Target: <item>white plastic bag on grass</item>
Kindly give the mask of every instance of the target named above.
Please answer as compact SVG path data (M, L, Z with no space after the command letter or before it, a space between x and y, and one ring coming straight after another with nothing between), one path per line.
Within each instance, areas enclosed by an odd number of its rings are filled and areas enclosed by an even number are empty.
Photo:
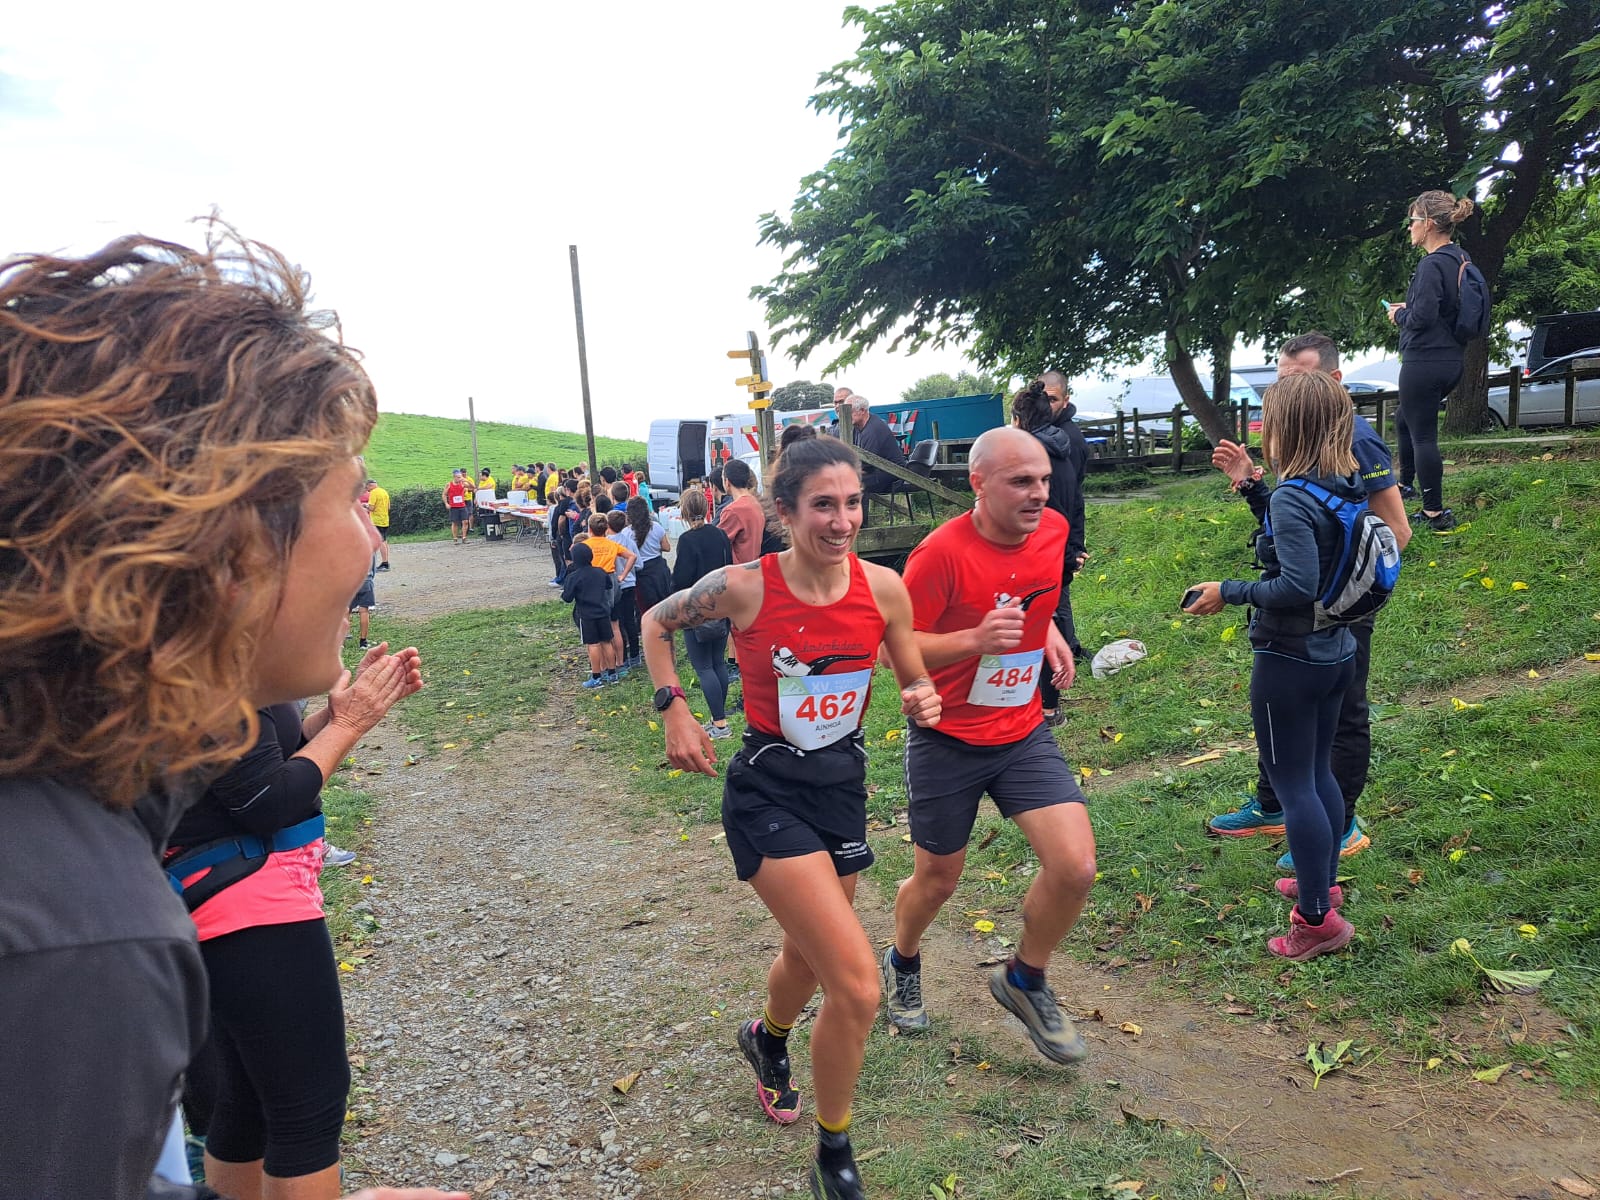
M1147 651L1143 643L1133 639L1124 638L1112 642L1102 647L1094 656L1091 666L1093 678L1100 679L1115 673L1125 667L1147 656Z

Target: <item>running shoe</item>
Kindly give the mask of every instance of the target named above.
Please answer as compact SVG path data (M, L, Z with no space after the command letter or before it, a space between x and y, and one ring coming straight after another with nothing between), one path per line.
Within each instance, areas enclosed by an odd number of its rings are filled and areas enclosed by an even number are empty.
M1418 493L1412 484L1406 483L1402 483L1398 485L1399 494L1403 500L1410 500L1416 498Z
M1057 710L1043 713L1043 717L1045 725L1050 728L1056 728L1064 724L1066 718L1065 709L1058 708Z
M781 1124L790 1124L798 1118L800 1110L800 1095L791 1084L790 1061L786 1055L778 1059L765 1053L762 1043L760 1018L741 1025L738 1034L738 1045L755 1073L758 1087L757 1098L764 1112L773 1120Z
M602 680L606 683L616 683L620 681L616 669L608 669L602 673Z
M1279 878L1275 883L1276 890L1285 897L1295 901L1299 899L1299 888L1297 880L1293 878ZM1343 901L1343 892L1341 886L1333 883L1329 888L1330 905L1336 909L1342 907Z
M604 679L597 677L592 677L583 682L581 686L586 689L598 689L604 686L605 682Z
M1350 857L1371 845L1370 838L1365 832L1360 823L1359 817L1353 817L1341 841L1340 857ZM1291 852L1287 852L1281 856L1276 865L1279 870L1292 871L1294 866Z
M724 725L719 727L713 722L707 722L703 727L712 740L723 740L733 738L733 732L730 726Z
M1457 521L1451 509L1444 509L1438 513L1431 516L1420 510L1412 514L1410 519L1413 525L1425 524L1436 533L1446 533L1456 529Z
M859 1171L852 1156L845 1163L825 1166L819 1161L813 1163L811 1178L811 1189L814 1200L864 1200Z
M376 570L381 571L390 571L390 564L387 562L382 562L377 566Z
M361 639L358 643L358 648L365 650L370 648L369 640L365 639Z
M1210 836L1224 836L1239 837L1257 834L1282 835L1286 829L1282 812L1268 814L1262 808L1258 797L1254 795L1244 797L1245 803L1235 811L1214 816L1208 821L1205 832Z
M1269 938L1268 947L1273 954L1300 962L1341 949L1351 941L1354 935L1354 928L1338 911L1329 911L1320 926L1308 925L1297 906L1291 910L1291 927L1288 935Z
M325 842L323 861L324 867L341 867L349 865L355 861L357 856L355 853Z
M929 1020L923 1004L920 975L920 970L902 971L893 964L893 946L884 950L881 960L881 968L886 1000L886 1013L891 1024L903 1031L912 1032L925 1031L929 1026Z
M558 578L547 581L547 586L554 587L558 587L563 586L563 580Z
M1062 1012L1052 991L1047 987L1034 990L1020 988L1011 983L1006 964L1001 964L989 976L989 987L994 999L1022 1022L1034 1044L1045 1057L1058 1063L1069 1064L1081 1062L1088 1057L1088 1047L1070 1019Z

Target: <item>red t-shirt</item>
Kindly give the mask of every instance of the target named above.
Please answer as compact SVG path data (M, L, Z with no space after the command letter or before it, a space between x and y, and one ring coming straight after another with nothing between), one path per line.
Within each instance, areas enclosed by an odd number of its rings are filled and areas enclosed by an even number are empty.
M991 542L977 531L970 512L949 521L929 535L909 556L903 577L913 602L915 631L944 634L976 628L987 612L1019 597L1026 614L1022 642L1007 654L966 658L929 672L943 703L939 732L976 745L1005 745L1025 738L1042 720L1037 685L1042 672L1049 670L1042 653L1057 602L1069 529L1065 516L1046 508L1039 527L1025 542L1012 546Z
M861 724L870 695L871 676L885 624L860 561L850 555L850 585L845 595L835 604L819 607L799 601L787 587L776 554L760 558L765 593L759 616L749 627L732 631L743 684L746 722L751 728L773 737L781 737L803 750L818 749L848 736Z
M445 488L445 499L448 506L452 508L460 508L465 507L467 500L467 489L465 485L458 482L452 482Z

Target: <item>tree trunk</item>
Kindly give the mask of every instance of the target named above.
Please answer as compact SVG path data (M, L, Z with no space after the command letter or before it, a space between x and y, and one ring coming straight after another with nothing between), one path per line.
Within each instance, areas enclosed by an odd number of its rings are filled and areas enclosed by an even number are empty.
M1171 375L1187 408L1193 414L1213 446L1225 439L1231 440L1233 433L1226 418L1200 381L1193 358L1176 335L1170 332L1166 341ZM1174 430L1173 438L1181 438L1181 431Z
M1488 339L1478 339L1465 346L1463 373L1459 382L1448 398L1443 431L1454 434L1476 433L1483 430L1489 420L1487 395Z

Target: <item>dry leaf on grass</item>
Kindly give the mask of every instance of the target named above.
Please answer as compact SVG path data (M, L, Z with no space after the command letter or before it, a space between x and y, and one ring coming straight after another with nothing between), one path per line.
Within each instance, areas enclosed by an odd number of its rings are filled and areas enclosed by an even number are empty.
M1578 1179L1567 1177L1555 1179L1555 1184L1564 1191L1572 1195L1585 1198L1591 1198L1597 1196L1597 1189L1588 1183Z
M640 1071L634 1071L612 1082L612 1089L620 1095L627 1095L642 1075Z

